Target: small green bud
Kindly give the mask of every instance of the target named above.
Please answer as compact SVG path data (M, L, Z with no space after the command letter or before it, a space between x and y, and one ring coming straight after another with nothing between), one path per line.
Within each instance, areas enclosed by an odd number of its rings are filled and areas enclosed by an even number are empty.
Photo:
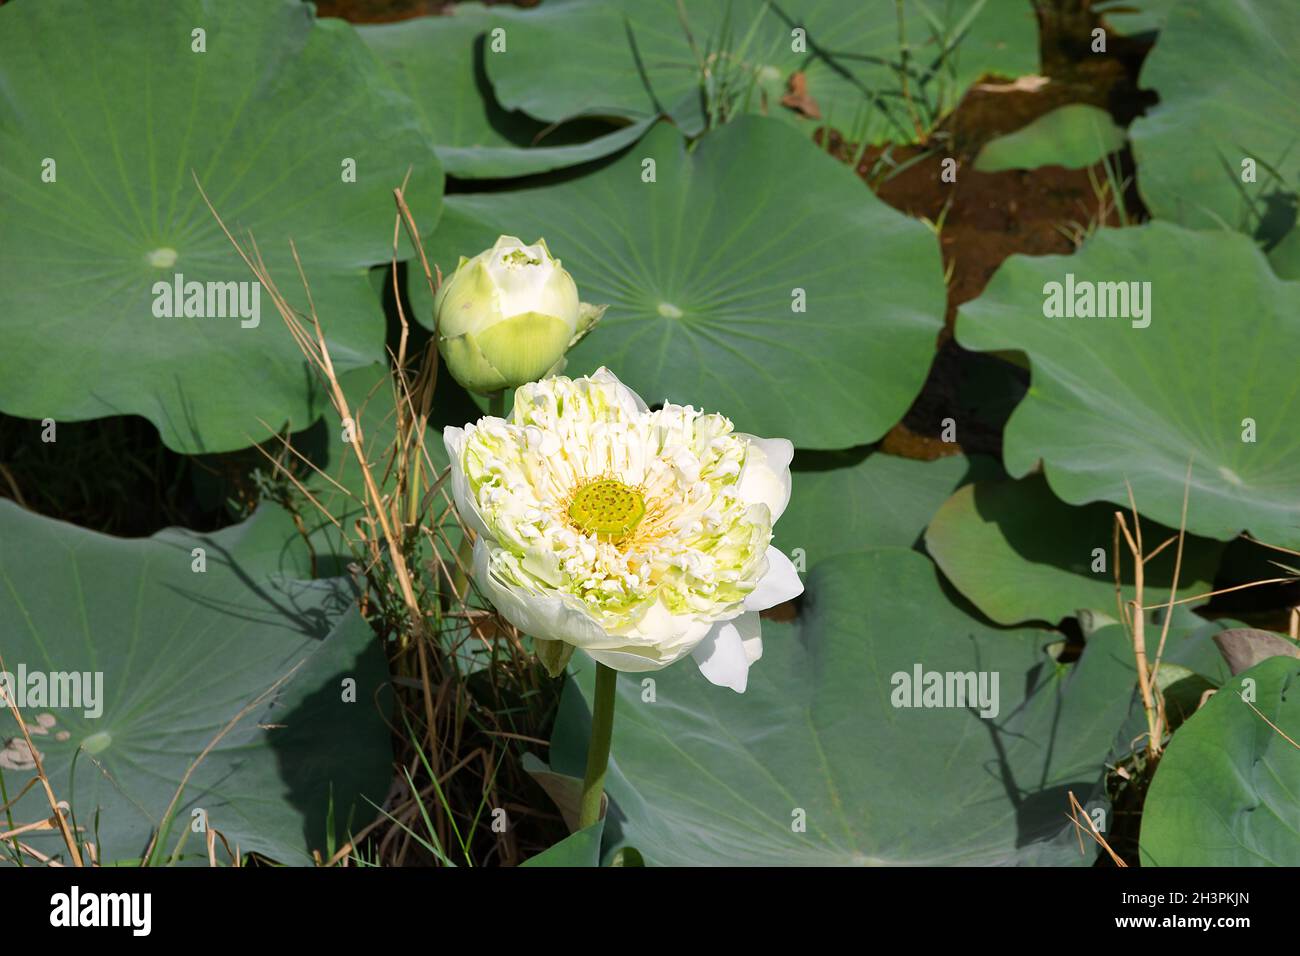
M563 369L565 353L598 319L604 308L580 303L574 280L551 255L543 238L529 247L513 236L500 236L493 247L469 259L462 257L454 273L443 282L435 301L439 349L452 376L468 390L487 394L533 382Z

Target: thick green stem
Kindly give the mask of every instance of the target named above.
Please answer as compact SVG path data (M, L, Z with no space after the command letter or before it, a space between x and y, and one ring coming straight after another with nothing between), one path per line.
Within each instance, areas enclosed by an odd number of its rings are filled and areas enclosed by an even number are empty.
M489 415L497 417L504 417L505 413L505 395L504 390L499 390L489 395Z
M588 751L578 828L583 829L597 822L600 817L600 811L612 735L617 671L598 663L596 673L591 735Z

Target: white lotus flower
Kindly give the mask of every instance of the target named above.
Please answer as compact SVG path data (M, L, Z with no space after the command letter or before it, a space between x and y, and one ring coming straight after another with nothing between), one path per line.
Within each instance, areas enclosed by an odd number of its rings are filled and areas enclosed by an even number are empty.
M791 442L736 433L728 418L669 403L655 412L605 368L586 378L554 377L518 388L510 419L487 417L462 429L449 426L444 432L457 511L475 534L474 580L504 618L540 642L560 642L571 647L539 644L539 653L555 673L575 646L616 671L657 671L690 653L708 680L744 692L749 666L762 656L759 611L797 596L804 589L789 558L770 545L773 524L789 502Z

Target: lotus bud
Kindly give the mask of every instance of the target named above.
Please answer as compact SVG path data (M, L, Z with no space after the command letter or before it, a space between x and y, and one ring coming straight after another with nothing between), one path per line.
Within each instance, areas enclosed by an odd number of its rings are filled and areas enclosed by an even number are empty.
M543 238L530 247L514 236L500 236L492 247L469 259L461 257L454 273L443 282L435 301L439 349L450 373L463 387L486 395L525 384L563 371L566 351L582 338L602 315L606 307L580 303L574 279L550 253Z

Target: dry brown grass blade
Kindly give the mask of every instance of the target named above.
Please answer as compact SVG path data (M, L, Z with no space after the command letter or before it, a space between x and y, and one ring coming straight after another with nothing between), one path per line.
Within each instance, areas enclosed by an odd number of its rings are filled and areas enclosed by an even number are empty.
M1180 522L1177 534L1163 542L1150 553L1144 551L1140 517L1132 487L1126 478L1125 483L1134 526L1131 534L1123 512L1116 510L1114 539L1116 592L1122 621L1131 636L1140 691L1147 723L1147 753L1153 759L1158 759L1163 747L1164 736L1168 726L1164 698L1157 679L1172 620L1172 609L1178 602L1176 598L1183 560L1193 458L1189 458L1185 478ZM1169 598L1164 604L1149 607L1144 604L1146 564L1175 541L1177 545ZM1160 607L1166 610L1153 660L1147 657L1145 612ZM1124 602L1119 543L1122 534L1134 564L1134 598L1128 602Z
M1153 610L1206 600L1216 596L1235 592L1247 589L1266 585L1293 582L1295 578L1283 577L1250 582L1243 584L1211 591L1170 602L1147 606L1143 606L1142 610Z
M393 191L398 211L395 216L391 265L394 297L401 333L398 353L394 357L394 406L398 413L398 445L394 450L395 459L400 465L394 507L404 500L408 503L405 524L418 525L423 502L420 490L422 473L437 474L437 469L423 442L438 376L437 321L434 316L434 330L414 378L408 373L406 355L409 326L398 284L398 260L400 233L403 225L420 259L431 296L436 296L442 278L439 271L436 279L429 265L414 218L405 199L405 190L410 174L409 170L401 186Z
M409 235L420 257L421 264L431 295L436 295L441 283L441 270L431 269L424 250L413 218L404 196L405 182L402 188L395 190L395 199Z
M259 446L255 446L274 464L281 468L279 473L283 475L293 484L294 488L337 528L342 531L342 525L337 519L297 477L281 467L274 457ZM347 496L355 498L349 491Z
M281 443L284 452L293 455L296 459L309 468L318 476L322 478L332 485L334 489L355 501L359 501L351 491L318 466L294 447L290 439L277 431L272 437ZM260 444L253 445L278 471L296 482L296 476L284 465L283 460L275 457ZM259 422L269 429L270 425L260 418Z
M1239 690L1238 694L1241 698L1255 713L1261 719L1292 746L1300 751L1300 744L1283 731L1257 708L1251 701L1247 700Z
M1113 543L1112 547L1114 579L1118 614L1120 620L1126 628L1131 627L1131 621L1127 605L1124 600L1122 577L1122 552L1120 548L1121 537L1122 513L1117 510L1114 514L1113 527Z
M1183 558L1193 459L1189 458L1185 479L1180 521L1177 537L1177 546L1174 569L1166 611L1152 669L1152 681L1156 686L1160 700L1163 719L1163 695L1159 693L1157 679L1173 615L1172 612L1176 598Z
M10 841L17 837L28 833L58 830L59 826L54 817L43 819L18 826L13 829L0 834L0 841Z
M16 502L25 509L30 509L12 472L4 463L0 462L0 475L4 478L12 493Z
M25 843L18 841L17 845L21 851L41 863L48 866L62 868L64 865L50 856L39 851Z
M1112 849L1082 805L1078 801L1073 791L1069 791L1068 796L1071 811L1065 815L1075 825L1081 853L1084 847L1083 836L1085 832L1100 846L1105 850L1117 867L1127 868L1127 863Z
M16 805L19 800L30 790L39 784L39 778L33 777L22 787L18 794L5 803L0 806L0 812L5 812Z
M1114 512L1117 527L1128 546L1134 565L1134 599L1127 603L1127 622L1133 648L1140 692L1147 723L1147 752L1154 757L1159 753L1163 736L1159 721L1160 709L1155 700L1158 690L1153 685L1146 649L1145 620L1141 606L1145 583L1145 567L1141 545L1140 517L1132 500L1132 493L1130 487L1130 498L1136 533L1130 532L1122 510Z
M1180 537L1177 535L1171 536L1150 552L1144 556L1144 561L1149 562L1159 555L1170 545L1178 541Z
M1243 536L1248 540L1265 548L1300 557L1300 551L1267 542L1254 537L1247 533Z
M401 290L399 281L398 256L402 220L400 212L395 218L392 245L392 256L390 262L390 272L392 280L392 290L397 309L401 331L398 350L395 358L395 367L399 369L406 368L406 348L409 336L409 325L401 305ZM396 195L401 196L409 182L412 170L408 168L400 187L395 190Z

